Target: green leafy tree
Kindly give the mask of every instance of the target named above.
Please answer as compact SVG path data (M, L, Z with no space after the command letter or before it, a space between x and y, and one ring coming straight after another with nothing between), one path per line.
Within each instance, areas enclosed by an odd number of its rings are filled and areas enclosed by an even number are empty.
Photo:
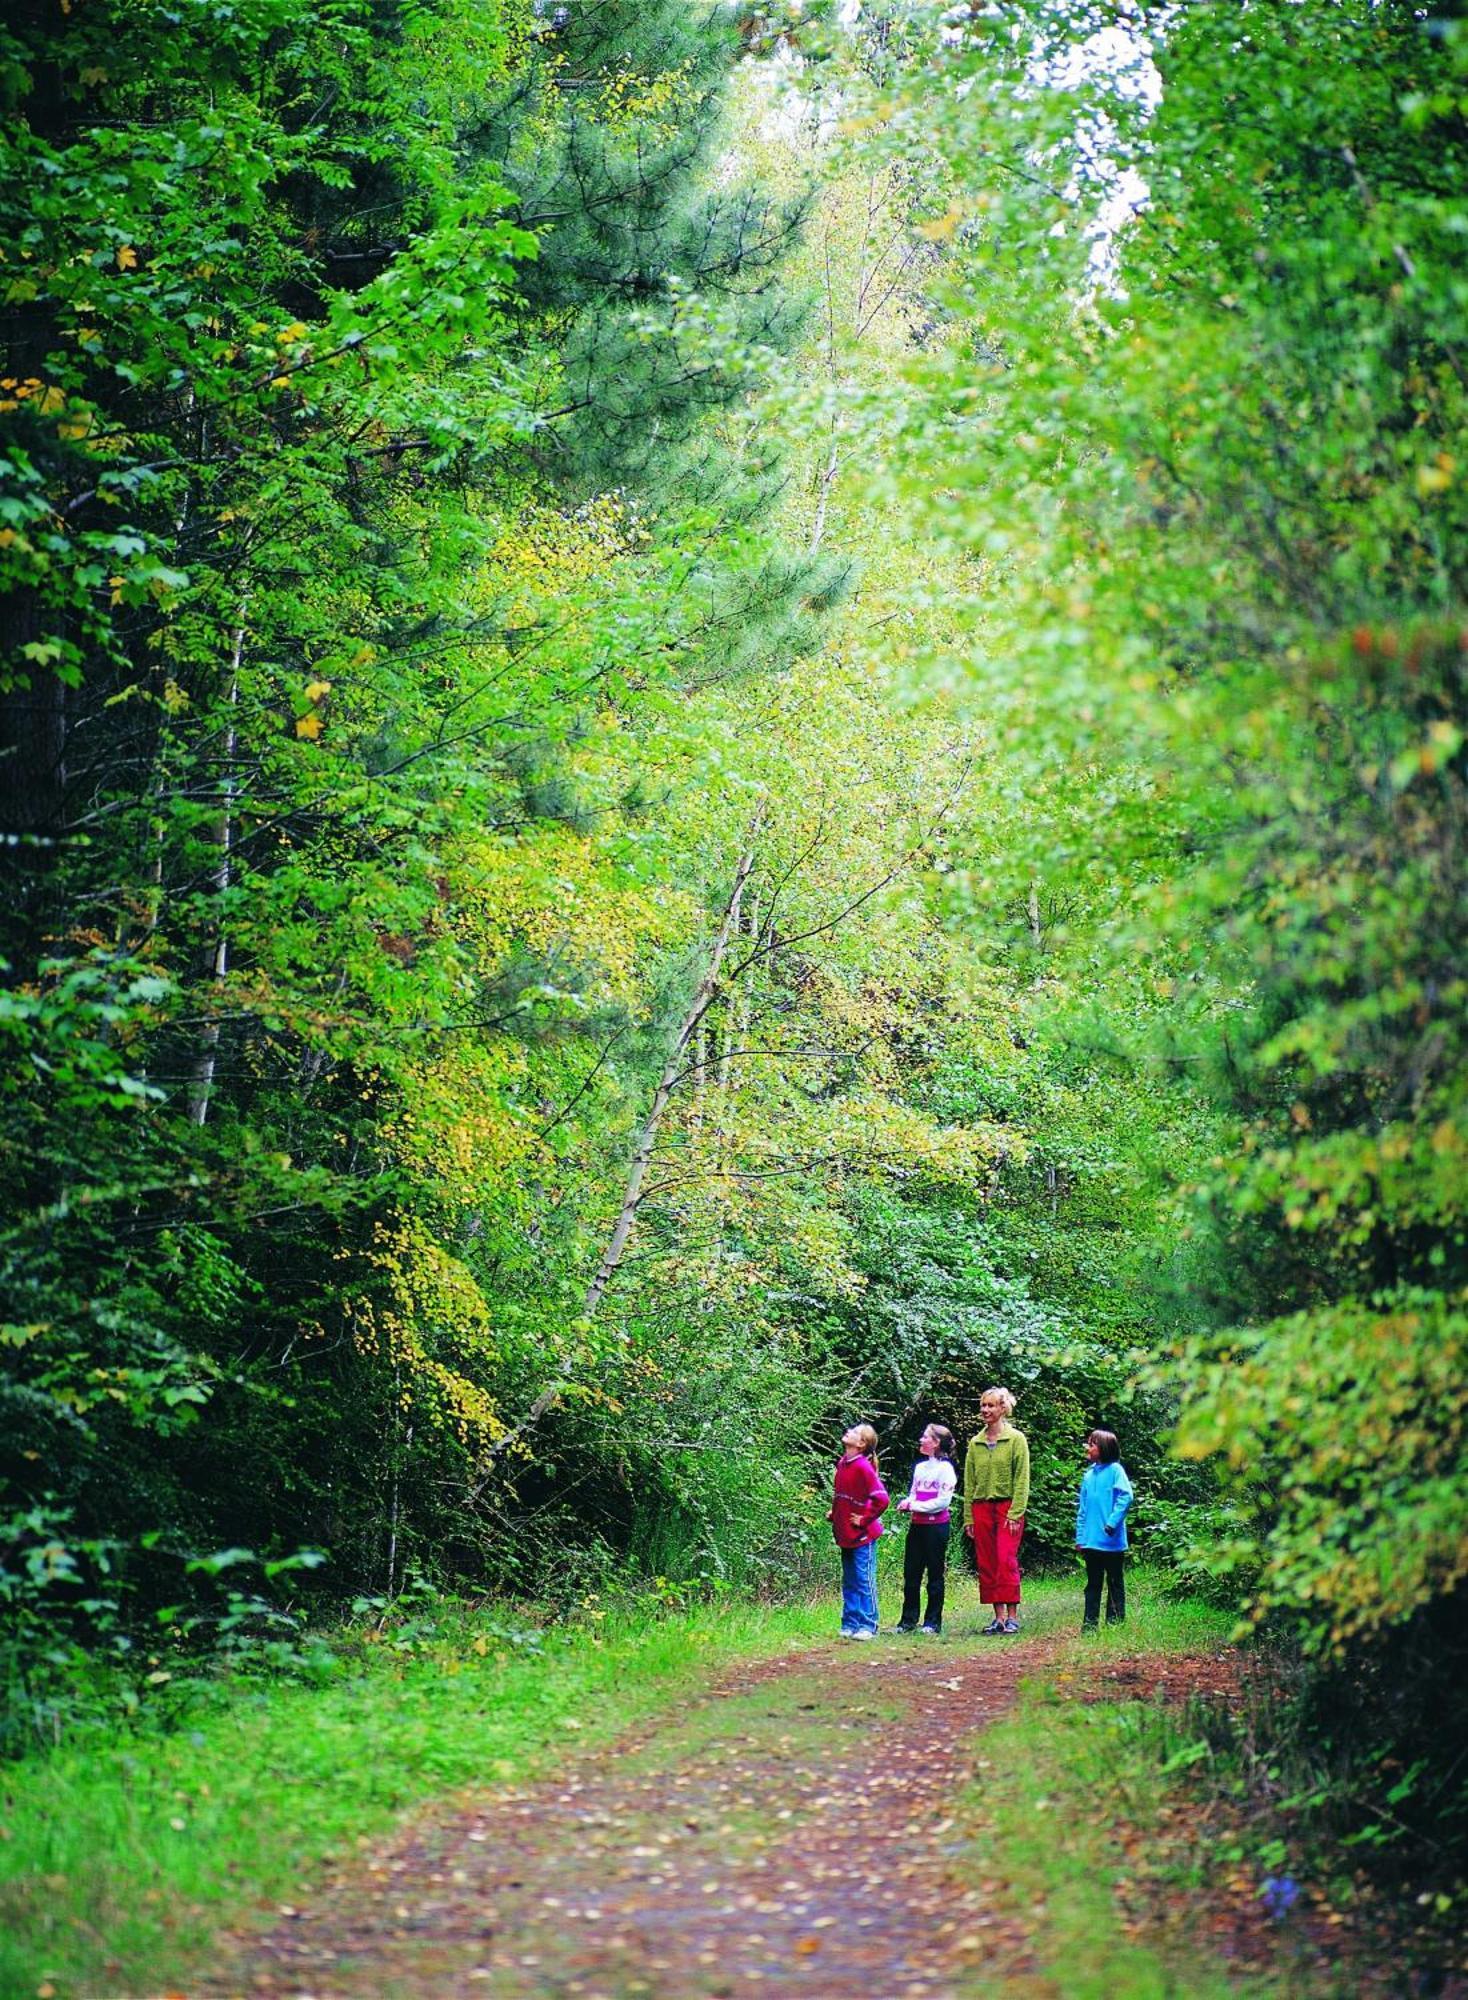
M813 624L831 567L780 557L761 524L774 474L731 465L711 426L798 318L774 271L794 216L706 185L738 23L667 7L532 12L363 5L289 11L265 1L246 9L94 9L74 28L35 8L7 20L4 586L10 639L0 705L12 927L4 1012L8 1464L14 1502L134 1546L128 1587L175 1595L170 1561L210 1542L331 1544L339 1577L395 1580L411 1552L482 1568L475 1511L507 1496L485 1476L523 1398L599 1363L576 1309L595 1224L700 906L657 849L659 736L702 677L776 667Z

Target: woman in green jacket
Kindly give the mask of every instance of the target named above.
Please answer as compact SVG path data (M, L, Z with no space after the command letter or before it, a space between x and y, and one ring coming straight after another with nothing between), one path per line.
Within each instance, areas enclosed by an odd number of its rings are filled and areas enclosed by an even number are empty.
M964 1475L965 1531L973 1540L982 1603L993 1606L993 1614L984 1634L1017 1634L1021 1588L1018 1558L1029 1492L1029 1453L1027 1439L1008 1421L1016 1400L1007 1388L991 1387L979 1399L984 1428L968 1445Z

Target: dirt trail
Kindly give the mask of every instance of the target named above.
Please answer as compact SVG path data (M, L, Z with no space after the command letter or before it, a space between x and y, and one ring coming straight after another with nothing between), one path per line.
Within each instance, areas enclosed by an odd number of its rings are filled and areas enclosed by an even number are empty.
M296 1996L296 2000L420 2000L480 1992L501 2000L728 2000L728 1996L843 1996L843 2000L949 2000L995 1952L1011 1973L1026 1970L1023 1929L992 1914L973 1855L957 1870L965 1839L951 1812L957 1790L986 1763L986 1731L1013 1701L1021 1679L1044 1667L1054 1647L1045 1638L948 1643L886 1637L873 1644L810 1649L729 1672L678 1710L559 1770L547 1785L505 1789L411 1823L393 1843L331 1881L316 1900L262 1932L236 1938L234 1958L194 1995Z

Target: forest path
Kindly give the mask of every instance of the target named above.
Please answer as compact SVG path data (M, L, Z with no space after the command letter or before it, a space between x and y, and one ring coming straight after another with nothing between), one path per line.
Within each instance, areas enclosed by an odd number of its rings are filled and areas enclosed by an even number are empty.
M995 1884L953 1809L958 1789L1003 1753L1001 1722L1025 1677L1049 1673L1065 1692L1086 1692L1052 1636L1013 1639L892 1637L802 1650L728 1670L679 1708L558 1769L554 1778L455 1801L411 1822L394 1841L332 1879L310 1906L285 1910L268 1931L234 1935L231 1959L190 1994L419 1999L482 1992L503 2000L718 2000L746 1994L876 2000L941 2000L977 1989L982 1965L1022 1978L1028 1969L1023 1922L992 1907ZM1128 1677L1131 1696L1167 1680L1181 1663L1160 1659Z

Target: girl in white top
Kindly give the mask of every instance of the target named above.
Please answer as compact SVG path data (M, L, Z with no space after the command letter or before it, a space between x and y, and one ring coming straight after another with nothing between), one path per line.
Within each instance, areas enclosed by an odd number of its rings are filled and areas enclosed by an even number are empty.
M954 1441L952 1433L943 1425L929 1424L919 1442L920 1458L913 1472L908 1495L897 1503L897 1511L907 1515L909 1524L904 1554L904 1604L897 1631L910 1633L917 1629L923 1582L927 1583L927 1612L920 1629L926 1635L937 1636L941 1633L946 1554L950 1528L950 1508L958 1477L953 1463Z

